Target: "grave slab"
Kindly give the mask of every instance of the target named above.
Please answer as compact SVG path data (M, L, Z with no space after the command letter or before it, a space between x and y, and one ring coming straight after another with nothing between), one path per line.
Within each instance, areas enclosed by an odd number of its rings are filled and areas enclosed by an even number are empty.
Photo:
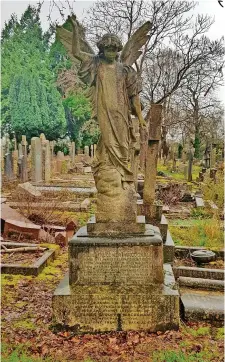
M183 309L184 319L186 320L197 321L201 320L213 322L221 322L223 325L224 317L224 297L222 293L218 295L211 293L213 292L201 294L196 292L181 292L181 308Z
M209 279L224 280L224 270L220 269L212 269L196 267L189 267L181 266L179 267L173 267L173 271L176 279L177 278L182 276L187 277L200 278Z
M181 277L180 278L179 276L178 281L179 286L187 288L194 288L206 290L219 290L224 291L224 281L222 280L205 279L201 278Z
M49 263L50 262L54 260L56 256L56 251L57 250L49 248L51 249L45 251L43 255L34 263L33 264L28 266L24 266L19 264L1 264L0 266L2 275L3 274L20 274L30 276L28 275L38 276L42 271ZM21 246L19 247L33 246L37 247L37 245L42 246L39 244L17 243L4 242L5 245L16 246L16 247Z

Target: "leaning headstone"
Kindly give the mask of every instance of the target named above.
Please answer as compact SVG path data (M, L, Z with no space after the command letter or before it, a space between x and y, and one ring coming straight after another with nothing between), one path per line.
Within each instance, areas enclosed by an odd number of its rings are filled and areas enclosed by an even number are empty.
M33 182L37 183L42 181L42 153L41 142L40 138L36 137L33 137L31 140L32 157L31 162L31 178Z
M20 194L21 193L27 195L33 198L34 200L41 197L41 192L37 190L37 188L33 186L30 182L26 182L21 184L20 185L19 183L17 187Z

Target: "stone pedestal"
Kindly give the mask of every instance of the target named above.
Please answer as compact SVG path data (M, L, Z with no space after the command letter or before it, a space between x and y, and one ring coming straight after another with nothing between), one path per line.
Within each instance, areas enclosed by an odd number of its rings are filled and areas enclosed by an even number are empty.
M122 330L145 330L152 331L174 329L178 329L179 323L179 295L175 285L171 265L163 265L163 245L159 229L150 225L146 225L144 233L135 236L119 237L100 237L88 236L87 227L80 228L69 244L69 273L60 284L53 295L53 315L55 323L72 327L77 332L100 332Z
M96 221L95 217L93 217L88 221L87 226L87 230L89 235L92 236L112 236L121 235L119 236L129 235L131 236L137 234L144 233L145 231L145 217L143 216L137 216L135 221L123 220L125 221L118 221L96 222Z

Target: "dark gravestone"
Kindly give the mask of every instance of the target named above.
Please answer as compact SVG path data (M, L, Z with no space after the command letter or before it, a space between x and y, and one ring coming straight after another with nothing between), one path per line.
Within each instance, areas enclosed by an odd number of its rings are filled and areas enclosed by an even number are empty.
M4 162L4 171L5 175L8 180L12 180L13 178L13 168L12 155L11 153L7 153L6 155L5 153Z

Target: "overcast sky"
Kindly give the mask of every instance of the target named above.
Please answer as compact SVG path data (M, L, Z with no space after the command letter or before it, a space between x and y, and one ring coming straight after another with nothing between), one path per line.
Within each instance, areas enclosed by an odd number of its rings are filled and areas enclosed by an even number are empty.
M224 35L225 9L225 0L223 1L224 9L220 6L217 0L200 0L195 10L195 14L196 13L208 14L215 17L215 22L208 33L208 36L213 39L215 39L223 35ZM4 25L4 22L9 20L10 17L13 12L20 18L20 17L25 10L29 4L37 4L37 1L28 1L14 0L12 1L8 0L6 1L1 1L1 29ZM77 1L76 2L70 1L71 5L73 2L74 11L79 19L81 19L83 15L84 10L92 5L94 1ZM46 30L49 24L47 18L48 13L49 15L49 7L50 1L44 1L41 17L42 25L43 29ZM61 21L60 16L58 11L55 7L52 13L52 19ZM70 14L69 13L68 5L62 0L66 7L66 15Z
M224 35L225 31L224 32L225 26L224 27L225 19L225 0L223 2L224 8L220 6L217 0L199 0L194 12L197 16L197 14L208 14L215 18L215 23L211 26L210 30L207 34L211 39L215 39L219 38ZM39 1L33 1L9 0L5 1L0 0L1 2L1 28L3 28L5 21L7 22L10 18L12 13L14 13L20 18L22 14L26 9L29 4L35 5ZM76 15L81 20L84 14L85 10L91 6L95 1L89 1L83 0L81 1L70 1L70 4L73 4L73 8ZM49 12L49 6L51 2L45 0L42 8L41 17L41 21L43 30L47 30L49 26L49 22L47 19ZM52 21L58 20L59 24L63 22L58 10L54 6L51 16ZM61 3L64 3L66 8L65 11L65 16L69 15L69 8L67 3L62 0ZM219 95L222 100L224 100L224 87L222 87L219 92Z

